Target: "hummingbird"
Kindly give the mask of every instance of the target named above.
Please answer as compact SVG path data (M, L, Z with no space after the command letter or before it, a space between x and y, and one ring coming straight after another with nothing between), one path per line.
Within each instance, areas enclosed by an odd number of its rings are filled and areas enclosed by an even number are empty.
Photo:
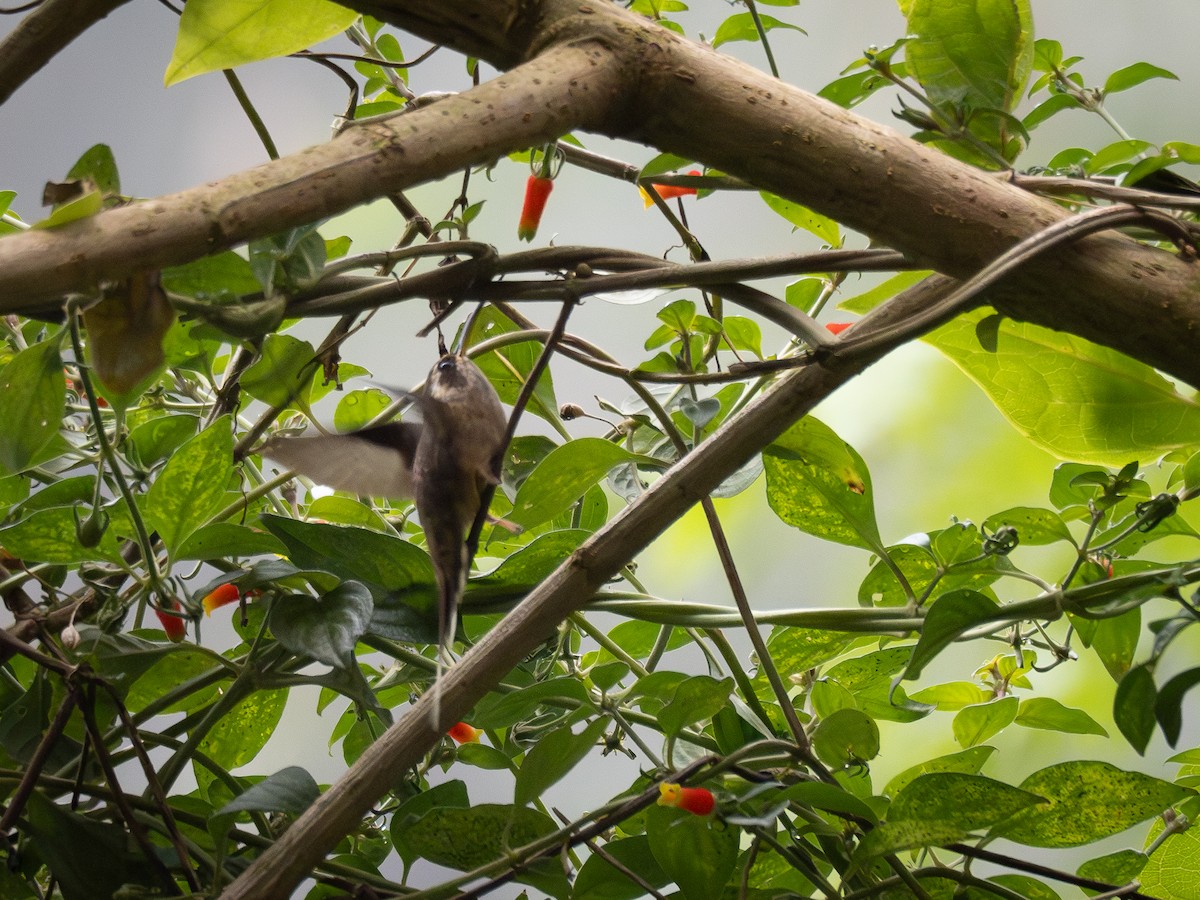
M413 499L434 567L438 596L439 663L451 664L450 648L453 642L458 603L464 590L469 562L466 536L479 511L485 488L499 483L508 421L496 392L481 370L461 352L443 354L431 368L422 392L410 395L421 413L422 421L379 424L341 435L275 437L265 443L259 452L319 483L338 489L365 495Z

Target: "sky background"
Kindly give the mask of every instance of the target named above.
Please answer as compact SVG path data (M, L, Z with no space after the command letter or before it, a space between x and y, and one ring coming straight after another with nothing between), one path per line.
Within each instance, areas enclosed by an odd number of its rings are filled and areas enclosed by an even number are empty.
M167 89L162 83L178 20L153 0L133 0L71 45L0 108L0 188L18 191L12 208L29 221L42 217L39 196L46 180L59 180L90 145L107 142L115 152L126 194L147 197L181 190L266 161L262 147L220 75L204 75ZM1024 441L951 364L923 344L893 355L832 397L816 413L859 450L871 468L885 542L949 524L951 516L978 521L1005 507L1044 504L1053 460ZM1033 0L1036 34L1061 41L1067 54L1086 57L1078 68L1093 85L1116 69L1144 59L1178 74L1180 81L1153 81L1110 100L1109 110L1132 136L1154 142L1180 140L1200 143L1200 55L1195 52L1200 6L1192 0L1132 3L1127 0ZM762 481L738 498L721 505L736 556L758 607L854 606L854 590L869 564L865 554L798 534L765 510ZM771 41L785 81L816 92L872 45L887 46L905 32L894 0L806 0L799 8L768 11L803 26L808 32L772 31ZM632 248L684 259L673 233L653 211L644 212L636 189L569 168L556 183L537 241ZM329 139L330 124L346 103L344 86L318 66L295 59L249 65L238 72L283 154ZM716 260L819 248L814 238L780 229L756 197L726 195L717 200L687 201L689 222ZM694 513L677 524L642 559L639 574L661 596L730 604L703 522ZM382 383L406 386L422 378L436 350L412 336L427 318L423 303L386 311L345 349L345 358L366 365ZM591 299L572 320L572 327L632 366L648 355L640 346L659 304L624 306ZM502 159L490 174L473 176L486 209L472 227L472 238L492 242L504 253L518 249L516 220L527 168ZM1117 138L1098 117L1070 111L1037 131L1022 167L1038 165L1066 146L1100 147ZM348 233L359 251L391 246L403 224L389 203L375 203L348 213L322 228L326 237ZM624 389L561 361L554 368L558 398L596 411L595 393L620 404ZM1127 761L1123 743L1010 728L1000 739L1009 750L1027 747L1032 753L1085 741L1092 757ZM470 88L460 56L444 51L410 72L416 93ZM292 731L271 746L278 765L300 763L327 780L341 767L324 746L296 740ZM710 34L735 8L721 0L697 0L681 19L690 35ZM434 221L449 207L460 186L458 177L408 193L418 208ZM580 134L588 148L641 165L656 154L650 149ZM888 741L877 767L879 784L911 762L902 744L912 727ZM569 788L608 794L637 767L609 756L591 787ZM907 131L891 114L895 96L886 91L857 110L870 118ZM1099 668L1087 661L1057 676L1074 678L1081 704ZM944 715L922 730L924 740L955 750ZM761 46L742 43L721 48L764 68ZM476 801L511 799L483 778L471 791ZM425 45L400 35L406 55L415 56ZM578 806L562 785L548 799ZM300 332L315 340L330 323L316 323ZM871 282L850 280L843 296L855 295ZM0 35L18 19L2 16ZM781 295L785 281L763 285ZM1150 754L1165 754L1157 738ZM922 743L918 756L937 753Z

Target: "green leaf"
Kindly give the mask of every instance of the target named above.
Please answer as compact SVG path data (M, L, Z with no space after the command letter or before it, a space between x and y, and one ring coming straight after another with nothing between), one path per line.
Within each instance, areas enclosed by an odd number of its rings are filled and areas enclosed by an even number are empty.
M947 646L970 628L996 614L999 610L998 603L977 591L963 589L951 592L937 598L929 607L919 640L913 649L912 655L902 676L903 679L915 679L929 662Z
M835 769L859 765L876 757L880 749L879 729L874 720L858 709L844 708L836 711L819 722L811 737L813 749L826 764Z
M278 771L250 787L219 810L217 814L222 816L244 811L280 812L298 815L308 808L319 796L321 790L310 773L299 766L289 766Z
M393 846L407 868L420 855L409 845L408 836L411 830L424 814L435 808L468 808L470 803L466 786L462 781L454 780L435 785L403 802L391 817L390 835Z
M215 560L225 558L248 557L272 554L282 555L287 548L276 537L246 526L230 522L216 522L199 528L181 544L175 560Z
M354 665L353 651L358 640L366 633L371 621L373 604L370 592L358 582L346 581L319 599L306 595L291 595L276 600L271 606L270 627L282 645L294 653L310 657L334 667L348 669Z
M514 802L520 806L525 806L542 795L544 791L564 777L573 768L596 746L607 725L605 718L596 718L579 734L572 733L569 727L563 727L541 737L526 755L516 776L514 791Z
M654 858L665 873L679 888L684 900L716 900L724 895L725 886L733 872L737 859L740 830L734 827L714 827L707 819L684 811L657 806L646 811L646 831Z
M1181 733L1182 727L1182 712L1183 698L1189 690L1200 683L1200 668L1192 668L1178 674L1169 679L1158 692L1155 702L1155 716L1170 746L1174 747Z
M633 462L661 468L665 465L663 461L635 454L618 445L600 438L580 438L555 448L537 466L517 491L509 520L528 529L547 522L566 510L589 488L601 480L612 468L622 463Z
M727 703L734 684L732 677L719 681L707 675L698 675L687 678L677 686L669 702L657 715L658 722L668 737L676 736L685 726L709 719L722 709Z
M1200 403L1179 394L1171 383L1148 366L1076 336L1006 319L999 326L996 352L985 351L979 344L975 325L991 312L978 309L933 332L927 340L944 353L984 390L1007 419L1029 440L1060 458L1118 466L1132 459L1156 457L1176 448L1200 446Z
M871 807L842 787L815 781L794 784L778 794L774 799L798 802L810 807L830 812L845 818L859 818L878 825L878 817Z
M1119 69L1108 76L1103 87L1103 93L1108 94L1123 91L1152 79L1160 78L1174 80L1179 80L1178 76L1167 70L1143 61Z
M33 224L33 229L49 229L59 227L78 220L94 216L102 211L104 201L102 193L98 190L90 190L75 198L55 207L49 216Z
M736 41L757 41L761 38L758 29L751 14L747 12L734 14L725 19L718 28L712 40L713 49L725 43ZM769 15L759 14L758 18L764 32L780 28L798 31L807 34L805 30L799 26L781 21Z
M775 667L785 679L793 675L800 675L841 655L849 646L853 639L851 635L829 630L779 626L774 630L768 642L768 650Z
M865 836L856 856L867 857L960 840L973 832L996 825L1041 802L1041 797L1027 789L1021 789L978 775L953 772L937 772L918 776L898 793L889 806L886 823Z
M1039 847L1075 847L1116 834L1153 816L1194 793L1189 789L1141 773L1124 771L1107 762L1078 760L1053 765L1033 773L1019 787L1045 798L1045 803L1020 815L997 831L998 835L1022 844Z
M1008 526L1016 529L1021 543L1028 545L1046 545L1061 541L1065 541L1074 545L1074 540L1066 524L1058 513L1047 509L1028 507L1015 507L987 517L983 527L993 534L1001 527Z
M456 748L455 754L457 759L465 764L482 769L498 771L511 769L512 762L506 754L492 747L479 743L468 743Z
M894 776L881 793L886 796L894 797L909 784L921 775L939 772L951 772L976 775L996 749L992 746L977 746L965 750L931 759L913 766Z
M494 387L503 403L512 405L518 397L542 350L542 344L533 340L521 342L472 358ZM476 317L474 327L466 344L470 346L500 335L520 330L516 324L493 306L488 306ZM550 422L558 423L558 405L555 395L551 372L548 366L539 377L527 410Z
M1077 870L1077 874L1082 877L1118 885L1128 884L1138 877L1148 861L1146 854L1130 849L1123 849L1085 862Z
M1200 834L1194 829L1171 835L1149 858L1138 876L1139 892L1164 900L1190 900L1196 893L1197 877L1196 862L1200 857ZM1160 830L1156 825L1150 836Z
M131 850L127 833L123 827L93 820L56 804L40 792L34 791L28 799L27 816L30 838L36 843L38 855L54 876L65 900L93 900L98 897L121 896L136 884L148 895L159 893L166 895L177 893L176 886L168 879L159 875L161 869L152 865L138 850Z
M116 195L120 193L120 181L115 158L110 147L104 144L96 144L87 150L72 167L67 174L67 180L89 179L103 195Z
M8 553L28 562L39 562L63 565L71 565L93 560L106 560L116 563L120 560L120 544L112 526L106 529L99 542L91 547L84 547L78 540L75 523L75 507L51 507L34 513L16 524L0 531L0 542Z
M1081 627L1081 635L1086 635L1085 643L1090 646L1114 681L1119 682L1130 669L1141 635L1141 609L1134 607L1121 615L1083 624L1085 620L1077 620Z
M433 567L428 554L417 546L389 535L364 529L317 523L307 523L283 517L264 515L260 520L262 525L286 544L288 558L301 569L317 569L396 592L405 590L417 585L432 585L434 581Z
M1017 697L1009 696L963 708L955 717L952 726L955 739L963 748L973 747L986 741L1013 722L1018 711L1019 703Z
M1033 21L1028 0L1014 0L998 3L987 0L966 0L950 3L939 0L912 0L907 15L909 40L905 47L905 57L911 72L935 105L947 104L975 109L991 108L1011 112L1022 93L1033 63Z
M546 680L502 696L491 695L478 705L471 721L476 727L486 729L505 728L533 716L542 705L561 701L572 708L588 701L588 694L583 682L576 678L565 676Z
M748 351L759 358L763 358L761 328L754 320L740 316L726 316L723 321L724 333L730 344L736 350Z
M837 222L796 203L784 199L763 190L760 195L769 208L788 221L797 229L805 230L813 234L832 247L838 246L841 242L840 229Z
M388 394L377 388L350 390L339 401L334 411L333 424L336 430L343 433L360 429L374 422L382 412L391 405L392 399Z
M1157 693L1151 671L1146 664L1132 667L1121 679L1114 696L1113 705L1113 718L1118 728L1129 743L1139 754L1144 754L1155 725L1155 713Z
M132 428L126 440L126 451L131 458L142 466L148 468L172 455L187 439L195 435L200 422L199 417L191 414L179 414L162 416L152 419Z
M0 371L0 469L13 475L29 466L58 432L65 412L66 386L58 338L49 338L20 352Z
M470 604L498 597L521 596L540 583L564 561L589 536L589 532L579 529L565 529L540 535L524 547L507 557L491 572L470 580L464 593L464 612L470 612Z
M1073 734L1092 734L1107 737L1107 731L1085 711L1067 707L1051 697L1037 697L1027 699L1022 701L1014 722L1021 726Z
M282 408L293 406L302 410L307 409L312 373L317 365L316 352L310 343L287 335L271 334L265 338L259 358L244 372L240 380L241 388L252 397L269 405Z
M605 858L597 854L591 854L584 863L574 883L572 897L576 900L637 900L645 895L645 888L615 867ZM656 889L664 887L670 880L654 858L648 837L644 834L604 842L605 857L610 857Z
M526 845L556 830L554 822L544 813L527 807L490 804L482 804L467 808L434 808L420 818L416 826L405 832L405 842L420 856L437 864L461 871L469 871L490 862L505 858L510 850ZM570 892L562 868L554 861L543 861L549 865L536 864L517 876L517 880L527 883L555 896L564 896Z
M146 518L172 554L176 553L190 536L222 508L231 473L233 443L229 416L225 415L187 442L173 455L147 493L143 511Z
M258 754L276 730L288 697L288 689L257 690L220 718L199 744L199 751L207 755L223 769L232 770L251 762ZM196 774L206 771L197 766Z
M836 542L884 553L875 518L870 475L865 462L851 446L840 439L830 428L811 416L805 416L764 451L763 460L767 478L768 503L781 520L808 533Z
M643 166L639 173L639 178L645 178L678 170L690 165L695 160L669 153L662 153L655 157Z
M169 86L196 75L295 52L321 42L348 28L357 18L357 13L335 4L320 0L189 0L181 17L175 47L164 77L165 86Z

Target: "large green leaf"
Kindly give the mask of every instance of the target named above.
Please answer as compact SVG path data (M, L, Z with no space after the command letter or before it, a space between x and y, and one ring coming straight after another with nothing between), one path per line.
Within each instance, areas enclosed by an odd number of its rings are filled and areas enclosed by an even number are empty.
M84 547L78 539L76 529L76 513L73 507L58 506L37 511L16 524L0 532L0 540L8 553L27 561L68 565L102 559L117 563L120 559L120 546L112 527L108 528L93 547ZM86 518L85 512L79 511L80 518Z
M30 465L59 430L65 409L65 379L58 339L48 339L19 352L0 372L0 473L9 474L18 472Z
M390 591L401 591L416 585L428 585L434 582L433 568L428 554L417 546L390 535L361 528L303 522L283 517L264 515L260 520L263 526L287 545L287 557L300 568L315 568L384 588Z
M998 604L990 598L976 591L964 589L941 595L929 608L917 643L902 677L906 679L915 679L929 662L948 645L973 626L999 612Z
M870 474L861 456L826 425L811 416L807 416L791 427L763 452L763 460L767 478L767 495L770 506L784 522L816 536L884 554L875 516Z
M405 833L406 842L418 855L438 864L462 871L468 871L506 856L510 852L557 830L553 822L544 812L524 807L493 804L482 804L467 808L435 808L422 817L416 826ZM562 896L570 892L561 868L552 860L548 865L536 864L523 871L518 880L532 884L555 896Z
M219 720L200 742L198 749L224 769L231 770L248 763L255 758L270 738L278 725L289 693L287 689L259 690L239 703ZM197 777L203 772L205 781L211 780L206 771L197 766Z
M1179 394L1172 384L1148 366L1114 351L1065 333L1006 319L998 325L994 351L981 347L975 328L991 312L978 309L929 334L927 340L944 353L981 387L1009 421L1029 440L1060 458L1120 467L1132 459L1153 459L1173 449L1200 445L1200 403Z
M173 555L190 536L222 508L231 473L233 444L229 416L223 416L203 431L183 444L171 458L146 495L143 513Z
M541 796L543 792L562 778L596 746L607 725L605 718L596 718L578 734L574 734L569 727L560 728L542 737L527 753L517 774L514 792L514 802L522 807Z
M346 581L318 599L307 595L291 595L276 600L271 606L270 627L282 644L294 653L308 656L334 667L348 668L354 665L353 650L358 640L366 633L372 619L373 603L370 592L358 582Z
M905 57L911 72L934 103L1009 111L1014 107L1028 78L1033 59L1033 24L1029 0L912 0L907 11L909 39L905 46Z
M222 808L216 815L226 815L244 811L282 812L299 815L316 800L320 793L317 783L309 772L299 766L287 766L252 786Z
M1028 789L1019 789L979 775L953 772L937 772L918 776L898 793L888 810L887 821L864 838L856 854L863 858L909 849L957 841L976 831L1004 822L1016 814L1041 802L1042 798Z
M357 19L357 13L324 0L189 0L184 9L174 50L164 78L167 86L200 74L295 52L325 40L348 28Z
M637 900L646 894L643 886L612 865L609 859L614 859L629 871L635 873L644 882L655 888L662 888L669 880L654 858L646 835L637 835L630 837L604 842L604 857L591 853L581 868L573 886L573 897L577 900Z
M138 850L131 848L127 831L116 825L96 821L57 805L36 790L28 799L27 818L29 835L36 844L38 854L53 874L66 900L93 900L98 897L118 896L136 886L143 888L137 893L169 895L176 892L176 886L158 873L162 871L150 864Z
M526 528L534 527L550 520L564 511L619 463L636 462L661 467L665 464L660 460L639 456L614 443L598 438L580 438L554 449L537 466L517 491L508 519Z
M725 886L735 866L738 851L740 830L731 826L717 826L706 818L682 811L656 806L647 810L646 829L653 855L661 868L678 886L685 900L714 900L724 895Z
M930 759L912 766L893 777L881 793L886 796L895 797L907 785L921 775L937 772L954 772L968 774L977 774L988 759L995 751L995 747L985 746L977 746L962 751Z
M1158 814L1187 797L1196 794L1191 789L1136 772L1124 771L1107 762L1077 760L1053 765L1031 774L1020 786L1024 790L1042 796L1047 802L1020 815L997 831L999 835L1022 844L1040 847L1071 847L1083 845L1120 832Z
M473 358L495 388L502 402L513 405L540 355L542 347L540 343L530 340L512 344ZM473 345L520 329L514 322L493 306L486 306L476 318L468 344ZM528 410L548 421L558 422L558 409L551 373L548 367L539 378L528 405Z

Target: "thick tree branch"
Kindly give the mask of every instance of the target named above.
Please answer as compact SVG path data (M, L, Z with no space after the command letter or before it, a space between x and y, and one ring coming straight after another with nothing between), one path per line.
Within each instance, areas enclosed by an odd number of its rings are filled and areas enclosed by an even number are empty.
M1016 243L1067 215L1062 208L834 105L609 4L581 4L573 0L475 0L456 4L452 17L438 0L390 0L356 5L411 32L478 54L501 67L535 52L548 41L599 40L623 58L625 70L638 73L638 94L626 98L630 127L618 135L697 160L817 210L942 273L959 278L970 276ZM1011 317L1071 332L1122 351L1200 386L1200 354L1195 353L1195 336L1200 333L1200 270L1178 258L1114 235L1100 235L1037 262L988 294L987 300ZM451 31L470 19L469 38L460 39Z
M466 93L441 99L386 121L352 126L328 143L197 188L114 210L52 230L33 230L0 239L0 313L21 312L41 306L67 292L89 292L103 281L125 277L131 272L182 263L249 240L320 219L387 194L542 143L580 126L602 130L623 79L617 59L603 52L598 44L557 47L529 64Z

